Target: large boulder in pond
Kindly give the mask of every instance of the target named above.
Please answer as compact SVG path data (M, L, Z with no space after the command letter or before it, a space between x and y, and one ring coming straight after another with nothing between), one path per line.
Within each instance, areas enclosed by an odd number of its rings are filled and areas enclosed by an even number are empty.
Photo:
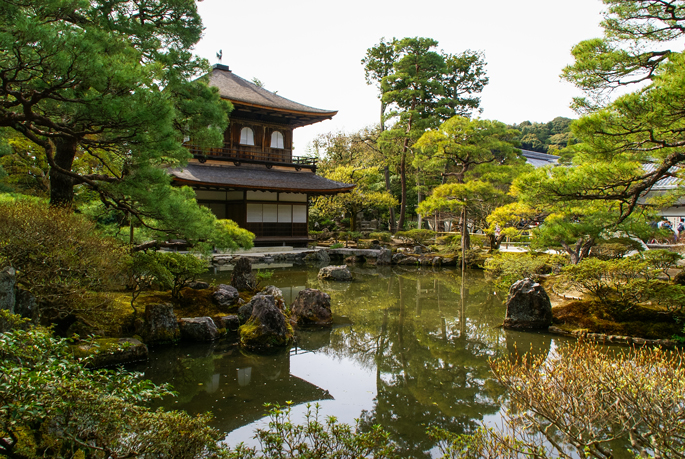
M145 309L144 320L136 327L137 334L143 337L146 344L157 344L174 342L179 340L180 336L180 331L176 315L175 316L172 304L148 304Z
M252 263L250 259L246 257L240 257L236 262L232 273L231 284L234 287L239 291L254 290L257 285L256 277L252 271Z
M181 318L179 322L181 337L184 340L196 342L210 342L218 339L220 335L215 323L210 317L195 317L193 318Z
M278 288L272 285L268 285L259 292L254 297L261 296L265 296L269 295L273 296L276 305L279 309L284 310L285 308L285 302L282 291Z
M15 269L11 267L6 267L0 271L0 310L8 310L12 315L15 311L15 297L16 275Z
M336 266L332 265L321 268L318 274L318 279L322 280L333 281L352 281L353 277L349 269L346 265L340 265Z
M503 325L506 328L520 330L524 330L547 329L552 323L552 311L550 299L542 286L530 279L527 278L516 282L510 288L506 304L507 304L506 316Z
M212 300L215 304L221 308L228 308L236 304L239 298L239 294L238 290L234 287L230 285L223 284L219 284L216 290L212 294Z
M268 295L254 297L251 302L252 308L252 314L245 324L240 327L240 341L241 345L251 350L268 350L269 348L282 347L286 346L292 342L293 334L292 329L287 322L283 311L276 306L273 296Z
M298 325L309 325L330 326L332 323L332 316L330 302L330 297L328 294L316 289L307 288L299 292L298 296L291 307L291 323Z

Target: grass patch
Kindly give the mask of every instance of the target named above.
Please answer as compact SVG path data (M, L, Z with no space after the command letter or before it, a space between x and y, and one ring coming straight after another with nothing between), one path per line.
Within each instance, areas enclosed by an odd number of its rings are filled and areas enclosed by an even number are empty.
M671 339L674 335L681 334L682 324L678 324L671 313L644 306L636 306L619 314L613 314L602 304L592 301L575 301L555 307L552 310L555 324L567 330L586 330L591 333L598 333L654 339Z

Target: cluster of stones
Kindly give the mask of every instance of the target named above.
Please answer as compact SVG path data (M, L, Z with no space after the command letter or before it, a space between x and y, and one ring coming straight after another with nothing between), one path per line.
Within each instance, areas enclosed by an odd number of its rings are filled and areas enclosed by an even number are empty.
M260 256L250 256L251 263L267 264L274 263L291 263L295 264L316 263L328 263L330 259L326 250L316 250L268 254ZM239 256L223 254L215 254L212 260L215 265L235 265L239 260L247 258Z
M418 265L423 266L456 266L458 259L454 257L448 257L434 256L430 254L418 256L411 256L401 253L397 253L392 256L392 263L399 265L410 265L414 266Z
M199 342L213 341L226 333L238 333L241 346L250 350L261 351L290 344L293 339L293 326L330 326L332 322L329 295L314 289L306 289L301 291L289 310L287 310L282 291L274 286L267 286L257 293L246 304L240 299L239 290L252 290L256 283L249 258L242 258L237 261L232 276L231 285L220 284L212 294L212 300L222 310L238 306L236 314L217 317L176 318L171 305L148 305L143 318L139 324L138 332L148 344L158 344L181 340Z
M347 262L366 262L378 265L388 265L392 264L399 265L424 266L454 266L460 263L459 257L439 256L427 253L420 247L415 248L414 253L400 252L393 254L391 250L385 247L379 246L371 249L342 248L336 249L320 249L299 252L270 254L259 257L254 256L250 258L252 263L262 263L267 264L284 262L296 264L304 264L308 263L321 264L328 264L332 257L342 257ZM213 263L220 265L234 265L247 257L219 254L213 256ZM468 267L477 266L481 260L467 260Z

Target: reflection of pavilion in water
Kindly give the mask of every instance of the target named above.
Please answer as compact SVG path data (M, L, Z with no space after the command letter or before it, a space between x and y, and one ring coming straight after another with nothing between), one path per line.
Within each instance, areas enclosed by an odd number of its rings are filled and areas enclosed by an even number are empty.
M266 356L257 356L242 352L237 346L226 343L208 345L178 346L156 349L151 352L148 365L132 369L145 372L145 377L156 383L170 382L179 395L175 400L165 400L159 404L167 408L182 409L193 415L210 411L214 414L213 426L226 433L264 417L266 409L264 403L283 403L287 400L297 404L333 399L328 391L290 374L291 352L308 352L301 349L285 351Z

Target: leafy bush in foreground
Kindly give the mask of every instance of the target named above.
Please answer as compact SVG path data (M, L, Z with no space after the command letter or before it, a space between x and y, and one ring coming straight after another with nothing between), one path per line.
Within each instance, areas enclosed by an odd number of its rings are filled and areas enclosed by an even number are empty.
M374 426L370 432L355 431L347 424L339 423L335 417L329 417L323 422L319 419L318 405L313 408L308 404L304 424L293 424L291 417L291 408L289 404L284 407L272 405L269 413L270 421L268 430L258 429L255 436L260 441L260 449L246 447L241 443L227 456L231 459L277 458L299 458L316 459L339 458L373 458L377 459L398 457L396 446L389 438L389 434L379 426Z
M220 451L217 442L221 437L217 431L207 426L211 414L193 417L181 412L152 411L141 403L170 394L169 388L140 379L140 375L123 371L88 370L74 358L65 340L52 338L46 331L31 328L27 330L15 330L0 334L0 456L20 459L36 457L70 458L79 456L97 459L130 457L141 458L178 458L214 457Z
M434 429L434 435L446 457L463 458L498 457L511 458L584 457L607 458L626 451L628 443L635 457L681 458L685 452L685 369L682 352L653 348L608 350L601 346L585 343L561 345L553 355L524 356L519 360L503 357L491 361L491 368L499 382L508 390L510 400L502 429L482 429L473 436L461 436Z

